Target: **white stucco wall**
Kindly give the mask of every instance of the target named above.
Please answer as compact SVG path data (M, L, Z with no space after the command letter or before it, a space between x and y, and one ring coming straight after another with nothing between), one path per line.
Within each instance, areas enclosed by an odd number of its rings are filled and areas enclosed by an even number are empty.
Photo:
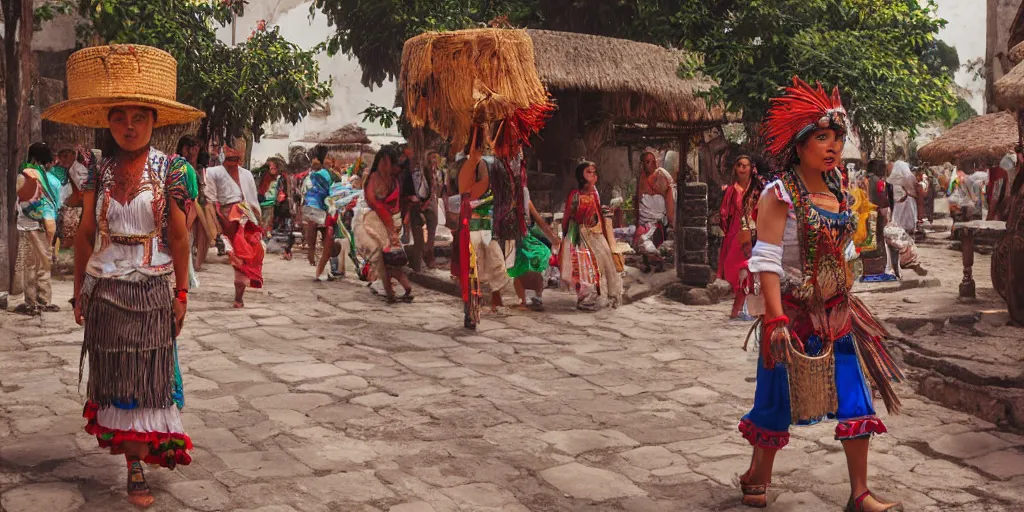
M986 0L937 0L939 16L948 22L947 26L939 31L938 38L957 48L961 63L978 58L984 58L986 53ZM965 98L978 113L985 113L985 79L974 80L967 71L959 70L955 78L956 84L970 91L970 97Z
M362 122L359 113L372 103L390 108L394 103L397 85L390 82L372 90L362 86L360 82L361 71L357 61L341 54L331 57L321 53L316 57L320 64L321 80L331 80L335 97L329 100L330 113L328 117L310 116L293 126L286 123L279 123L269 128L264 139L253 147L252 159L255 164L277 153L287 155L287 145L310 134L330 132L354 121L364 127L372 140L377 143L385 143L401 138L395 127L387 131L377 124ZM269 26L278 25L283 37L305 49L311 49L328 38L334 31L322 13L309 20L310 2L297 0L252 0L246 6L245 16L237 20L236 41L241 43L248 37L260 19L266 19ZM218 30L218 38L230 45L232 35L230 26Z

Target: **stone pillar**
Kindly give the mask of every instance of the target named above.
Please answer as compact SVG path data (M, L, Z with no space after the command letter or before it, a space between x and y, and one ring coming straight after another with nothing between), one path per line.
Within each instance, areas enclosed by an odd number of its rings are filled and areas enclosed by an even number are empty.
M714 281L708 258L708 209L707 184L698 182L680 183L682 189L679 195L679 201L676 245L677 249L677 274L683 284L703 287Z
M714 278L708 258L708 185L697 181L697 176L691 176L687 161L689 152L689 134L680 138L680 170L677 188L676 225L675 239L677 276L684 285L704 287L713 282Z

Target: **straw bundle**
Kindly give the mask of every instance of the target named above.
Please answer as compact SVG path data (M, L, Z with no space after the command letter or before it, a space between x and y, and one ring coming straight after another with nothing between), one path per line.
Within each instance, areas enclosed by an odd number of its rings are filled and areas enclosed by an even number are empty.
M958 125L947 131L933 141L921 147L918 151L918 157L923 161L934 164L983 159L997 161L1012 150L1018 139L1017 122L1012 112L1002 112L975 117Z
M998 107L1004 109L1017 110L1024 109L1024 64L1017 64L1011 71L996 81L994 85L995 99Z
M533 43L525 31L502 29L475 29L442 33L426 33L406 41L403 49L400 86L404 93L405 116L414 128L428 127L444 137L450 137L457 148L469 142L474 116L479 121L498 121L518 116L532 119L538 112L549 112L551 107L549 97L536 72Z

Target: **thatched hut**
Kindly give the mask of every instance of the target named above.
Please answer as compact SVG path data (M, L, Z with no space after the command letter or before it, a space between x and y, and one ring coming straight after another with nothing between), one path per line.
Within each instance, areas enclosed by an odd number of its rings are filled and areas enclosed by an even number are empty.
M649 145L666 145L677 146L700 132L734 118L720 106L710 108L698 93L712 87L715 82L700 76L684 80L678 73L680 64L686 57L686 52L634 41L585 34L536 30L526 30L533 42L538 75L558 104L558 110L536 143L538 159L544 172L559 175L552 192L561 197L572 184L568 168L581 157L597 159L602 150L611 147L634 149ZM627 169L625 175L632 175L633 170Z
M371 140L364 129L353 122L329 133L323 134L315 133L306 136L298 142L309 148L321 145L327 148L329 157L346 162L352 162L361 157L365 160L372 157L377 150L371 146Z
M697 94L712 87L715 83L703 77L688 79L679 78L679 64L687 58L687 52L646 43L586 34L537 30L527 30L534 44L536 66L542 83L552 92L567 91L597 93L601 95L603 111L619 124L634 122L713 126L724 121L728 115L721 106L710 107Z
M705 141L701 135L709 129L739 118L719 105L710 106L700 94L716 84L705 76L681 77L678 69L688 56L687 52L634 41L585 34L536 30L526 30L533 42L536 68L540 79L555 99L559 109L534 143L537 172L530 175L531 196L539 207L557 208L575 184L571 169L581 157L596 161L600 167L602 192L608 198L613 187L626 195L638 177L638 151L649 145L677 149L681 155L689 155L693 141ZM678 195L677 217L693 217L677 223L677 272L687 283L700 284L710 277L703 275L707 260L707 193L684 193L681 189ZM679 181L703 181L706 177L690 173L685 158L680 158ZM700 207L683 204L693 197L699 197ZM706 231L700 233L682 232L689 229ZM705 212L695 218L692 213L699 210Z
M938 164L946 162L959 163L974 161L997 162L1008 152L1012 151L1018 139L1016 116L1011 112L1005 111L976 117L955 126L931 142L919 148L917 155L922 161L933 164Z

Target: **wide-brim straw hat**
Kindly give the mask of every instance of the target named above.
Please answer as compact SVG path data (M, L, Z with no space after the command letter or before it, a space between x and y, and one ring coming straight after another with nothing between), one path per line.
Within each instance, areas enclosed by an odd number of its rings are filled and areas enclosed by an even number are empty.
M176 101L177 61L169 53L156 48L140 45L109 45L86 48L73 53L67 61L66 70L69 99L52 106L42 113L42 118L50 121L94 128L108 128L108 112L116 107L144 107L153 109L157 113L154 127L189 123L206 115L195 108Z

